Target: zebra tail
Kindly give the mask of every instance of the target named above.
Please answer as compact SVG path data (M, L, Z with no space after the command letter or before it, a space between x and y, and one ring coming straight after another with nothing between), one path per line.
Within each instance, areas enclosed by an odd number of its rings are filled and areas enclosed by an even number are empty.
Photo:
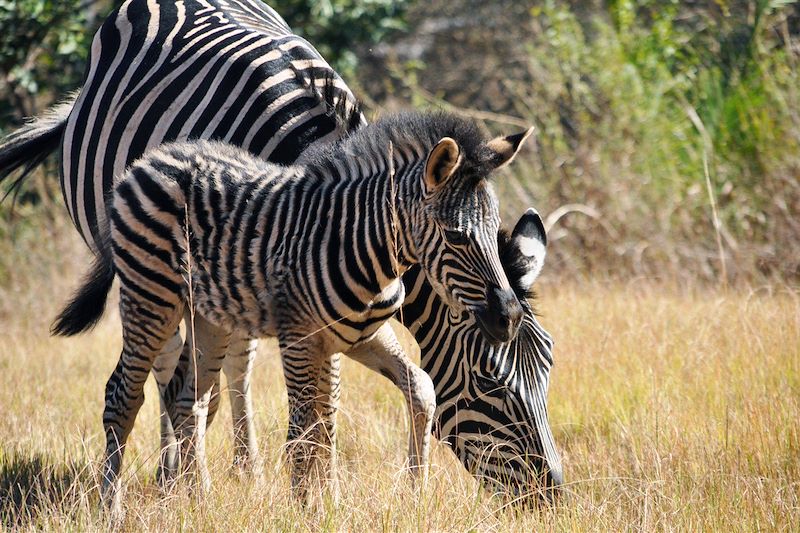
M17 190L27 176L52 153L58 148L65 128L67 119L80 92L75 92L70 95L62 102L53 106L40 115L29 120L27 124L19 128L0 141L0 184L16 171L22 169L20 173L0 201L4 200L11 192Z
M115 273L111 256L107 253L108 247L101 247L99 252L96 256L90 271L85 277L81 287L58 316L51 327L51 334L61 336L72 336L92 329L100 319L104 312L108 295L114 279Z

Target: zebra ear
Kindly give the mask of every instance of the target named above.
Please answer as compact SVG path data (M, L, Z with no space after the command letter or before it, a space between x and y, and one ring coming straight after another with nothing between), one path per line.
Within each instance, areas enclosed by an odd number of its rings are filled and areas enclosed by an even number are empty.
M428 192L432 192L440 187L454 174L461 164L463 160L460 148L456 141L449 137L443 137L434 147L429 154L425 166L424 177L425 187Z
M487 142L486 145L493 153L490 160L490 164L496 169L503 167L512 161L526 140L533 132L535 128L531 127L523 132L503 137L497 137Z
M540 274L545 259L547 242L545 229L541 217L534 208L529 208L521 217L515 226L511 235L511 241L519 253L518 259L521 265L524 265L524 274L520 277L519 285L523 287L531 287Z

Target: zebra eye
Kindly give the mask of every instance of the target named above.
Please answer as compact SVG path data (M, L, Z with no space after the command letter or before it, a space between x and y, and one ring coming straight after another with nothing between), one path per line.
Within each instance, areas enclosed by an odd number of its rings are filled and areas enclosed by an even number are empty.
M474 381L479 391L485 395L501 398L505 396L506 392L506 386L493 379L491 379L481 375L473 374Z
M467 244L469 239L466 233L461 231L455 230L444 230L445 237L449 244L460 246Z

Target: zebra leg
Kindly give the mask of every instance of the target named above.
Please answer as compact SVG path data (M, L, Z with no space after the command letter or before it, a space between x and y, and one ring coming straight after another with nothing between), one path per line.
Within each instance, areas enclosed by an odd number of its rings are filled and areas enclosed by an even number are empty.
M257 348L257 340L243 337L235 332L228 351L223 362L223 368L227 381L232 413L234 437L234 466L239 472L253 474L257 474L260 470L260 463L255 433L252 400L252 395L250 389L250 381Z
M165 395L169 382L174 374L183 350L184 342L178 329L164 347L153 365L152 371L158 384L160 404L160 429L161 449L156 479L161 487L165 487L174 479L178 471L178 445L171 419L168 410Z
M319 448L323 453L324 461L320 466L319 472L330 491L336 503L339 499L339 492L337 471L336 434L336 418L340 397L340 384L341 354L335 353L323 358L322 371L318 380L318 386L319 392L316 400L315 411L319 417Z
M181 461L181 470L190 473L202 492L210 488L210 479L205 456L205 436L208 414L215 388L219 389L219 371L229 343L230 333L212 324L199 315L195 315L193 324L188 329L194 333L186 336L189 342L185 343L182 359L186 359L186 364L180 364L170 382L166 396L172 422L179 438Z
M416 478L426 479L432 427L436 405L435 390L430 376L410 360L399 343L389 323L385 322L373 338L347 353L348 356L390 379L404 394L409 412L410 428L408 455L409 467Z
M120 289L120 312L123 329L123 347L120 359L106 386L103 419L106 441L106 448L102 472L101 497L104 504L111 512L114 519L121 519L122 511L119 475L126 442L137 414L144 401L144 386L154 361L177 328L182 312L182 304L178 296L164 295L159 304L143 300L138 294L127 289L123 283Z
M312 480L319 480L322 485L330 480L334 467L336 440L335 426L339 395L339 371L340 359L338 354L326 354L320 341L312 337L296 340L281 336L280 345L288 396L289 422L287 437L287 454L290 465L292 486L295 496L303 502L307 500Z
M216 372L214 376L214 382L211 388L211 393L208 406L208 412L206 418L206 429L210 426L214 419L218 410L221 401L221 397L220 393L221 389L221 379L220 372ZM223 354L222 365L227 357Z

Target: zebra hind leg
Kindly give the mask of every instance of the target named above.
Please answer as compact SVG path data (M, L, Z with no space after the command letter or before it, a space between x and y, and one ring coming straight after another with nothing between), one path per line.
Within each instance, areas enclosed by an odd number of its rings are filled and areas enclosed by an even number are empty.
M374 338L347 353L348 356L390 379L403 393L406 400L410 423L410 429L408 449L408 461L411 472L415 479L426 479L427 473L432 427L436 406L435 390L430 376L410 360L397 339L390 325L387 321L378 331Z
M320 488L332 486L336 498L335 466L336 430L335 426L339 395L339 354L325 354L320 342L313 337L296 340L290 337L281 336L280 345L288 396L289 418L287 437L287 458L290 465L292 488L295 496L302 502L308 503L309 490L314 482L319 482Z
M250 386L251 376L257 349L257 340L245 338L235 333L223 363L223 370L226 377L232 413L234 438L234 468L237 473L248 475L258 475L261 470L261 464L259 456L254 424L252 397Z
M179 450L177 441L168 408L166 394L168 385L179 363L185 342L177 329L162 350L154 364L152 370L158 385L160 400L160 435L161 447L156 480L163 490L170 486L178 472L179 466Z
M239 333L234 333L227 352L223 360L222 367L226 377L231 406L234 437L234 470L239 474L256 476L260 474L261 468L254 426L252 399L250 381L257 348L257 340L242 337ZM187 342L180 356L177 369L169 374L168 382L175 372L181 377L173 385L182 387L191 358L191 345ZM218 373L209 403L206 427L210 426L216 414L220 398ZM172 411L176 393L162 395L168 412ZM167 423L171 432L173 426L170 418L167 414ZM175 453L175 471L178 471L178 459ZM207 352L209 348L205 347L202 351ZM161 357L166 357L163 352Z
M211 482L205 455L205 435L210 408L215 410L218 399L220 369L230 340L230 333L212 324L199 315L194 315L194 324L187 329L193 334L188 334L181 359L187 363L180 363L171 380L165 395L173 426L177 433L180 446L180 470L188 475L193 486L197 487L201 494L209 490Z
M177 296L171 300L162 300L159 305L141 299L137 292L129 291L123 283L120 289L120 312L123 328L123 347L119 361L106 385L103 421L106 439L106 450L102 469L101 498L105 508L110 509L112 519L116 521L122 518L121 483L119 478L126 442L138 412L144 401L144 385L155 360L178 326L182 312L182 302Z

